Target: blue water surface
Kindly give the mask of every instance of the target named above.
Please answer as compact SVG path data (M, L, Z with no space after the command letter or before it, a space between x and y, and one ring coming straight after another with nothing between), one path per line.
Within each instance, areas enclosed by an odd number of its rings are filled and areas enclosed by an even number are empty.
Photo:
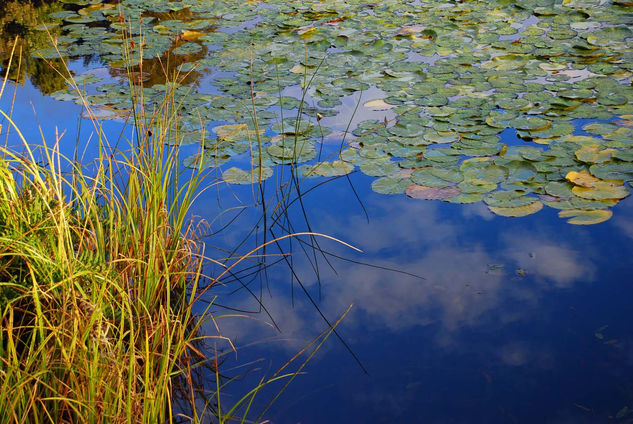
M365 422L404 423L599 423L630 419L624 408L633 403L633 326L629 317L633 304L630 255L633 243L633 202L629 199L616 206L612 220L594 226L573 226L560 219L552 208L524 218L506 218L492 215L483 204L459 205L375 194L369 187L372 179L356 173L350 179L367 212L367 218L345 177L321 186L302 197L310 229L342 239L364 250L361 254L329 241L320 241L321 247L350 259L418 275L425 279L332 258L333 271L318 254L321 290L313 267L307 262L305 253L295 244L293 250L294 268L314 298L325 315L333 322L352 303L353 308L340 325L340 333L366 369L366 375L340 341L332 336L265 416L275 423ZM263 283L263 300L280 329L280 333L269 326L238 319L219 320L220 326L239 348L227 364L263 360L257 366L268 376L327 326L287 270L277 266L264 283L253 281L250 287L257 293ZM231 305L244 309L257 309L257 302L242 290L233 295ZM307 229L302 210L295 204L290 214L296 231ZM271 322L263 313L260 320Z

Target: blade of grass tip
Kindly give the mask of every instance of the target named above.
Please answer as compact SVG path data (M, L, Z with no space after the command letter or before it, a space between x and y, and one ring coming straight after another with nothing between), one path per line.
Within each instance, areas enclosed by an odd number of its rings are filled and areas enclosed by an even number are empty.
M12 99L10 104L10 108L9 115L13 116L14 107L18 89L18 84L15 84L14 87ZM19 80L21 71L22 59L22 47L20 46L18 55L17 78L18 82ZM10 132L10 128L7 128L6 134L5 145L9 145L8 144Z
M16 131L21 141L29 156L27 166L33 166L33 164L37 164L37 161L29 144L20 130L13 120L2 110L0 108L0 113L7 121ZM30 174L34 177L38 185L44 186L44 181L41 177L40 173L36 171L31 170Z
M245 423L248 416L248 414L256 397L260 390L256 390L249 398L249 400L242 415L242 419L240 421L241 424ZM265 380L265 376L262 376L257 387L261 387Z
M369 267L388 271L405 275L424 280L426 280L426 278L422 276L394 268L383 266L373 264L355 260L338 255L330 252L326 250L320 250L323 254L351 263ZM307 243L300 239L299 239L299 243Z
M218 344L214 343L214 357L216 365L214 369L216 384L216 405L219 422L221 424L223 424L225 420L222 416L221 402L220 395L220 379L218 361L217 349L217 345ZM229 413L230 415L230 410Z
M218 281L231 269L239 263L251 256L256 252L266 246L284 239L302 236L317 236L332 240L354 250L362 253L361 249L357 248L352 245L334 237L325 234L313 232L299 232L292 234L288 234L280 236L261 245L253 249L246 254L242 256L218 276L213 280Z
M326 330L317 338L308 344L308 347L320 338L321 340L299 367L291 376L290 378L278 392L260 414L255 421L259 421L272 405L281 395L312 358L319 350L332 333L335 332L335 328L339 325L352 308L354 305L349 305L345 312L339 317L335 323ZM286 363L278 372L284 369L290 363ZM298 358L297 354L293 359Z
M225 415L221 423L224 423L227 419L232 420L237 420L233 415L239 408L242 404L254 394L260 391L265 387L277 381L292 377L293 373L287 373L289 374L280 375L276 377L270 379L252 389L246 394L236 402L236 403ZM255 420L251 422L256 422L259 420Z
M8 80L9 80L9 73L11 68L14 55L17 44L19 38L17 35L14 39L13 45L10 53L8 62L4 78L3 79L2 85L0 89L0 98L1 100L6 85Z

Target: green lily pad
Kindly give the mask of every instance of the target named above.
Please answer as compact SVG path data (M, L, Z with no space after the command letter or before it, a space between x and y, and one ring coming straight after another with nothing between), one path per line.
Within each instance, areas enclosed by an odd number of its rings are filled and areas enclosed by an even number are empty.
M582 129L587 132L592 134L601 135L610 133L618 129L618 126L612 123L591 123L583 126Z
M449 203L467 204L476 203L482 200L482 195L475 193L460 193L459 195L446 199Z
M222 175L223 180L228 183L235 184L247 185L263 181L269 178L273 175L273 170L270 168L262 168L260 173L260 168L255 168L250 171L245 171L238 168L232 167L223 172Z
M409 197L418 199L431 200L445 200L458 195L461 193L460 189L457 187L428 187L416 184L410 184L406 189L406 193Z
M592 165L589 169L592 175L602 180L610 180L633 181L633 169L629 163L621 163L623 162L615 163L608 163Z
M525 193L520 191L498 191L485 195L483 200L488 206L508 208L511 208L528 205L536 201L534 198L529 196L525 196Z
M376 160L368 161L364 161L360 163L359 167L362 172L367 175L378 177L386 176L391 175L398 171L398 165L394 162L393 162L388 158Z
M463 178L460 172L456 170L446 169L435 167L425 167L414 171L411 177L412 181L420 185L432 187L445 187L453 185L461 181Z
M308 168L304 173L304 175L309 176L313 175L326 177L341 176L346 175L350 173L354 170L354 165L347 162L342 161L338 161L328 162L320 162L312 166L308 166Z
M538 130L543 130L551 126L551 121L547 120L543 118L535 117L518 117L511 121L510 125L515 128L521 130L529 130L533 131Z
M544 188L546 193L553 196L560 198L569 198L573 196L572 189L573 186L569 183L557 181L551 181L546 184Z
M378 193L383 194L399 194L404 193L406 189L411 183L410 179L405 179L397 177L381 177L372 182L371 186L372 190Z

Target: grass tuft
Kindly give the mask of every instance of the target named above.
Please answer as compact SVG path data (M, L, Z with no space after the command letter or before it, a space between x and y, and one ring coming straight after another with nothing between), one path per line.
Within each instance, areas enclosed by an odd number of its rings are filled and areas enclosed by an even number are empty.
M155 423L171 421L173 399L179 382L186 381L191 364L202 360L195 346L199 322L191 311L202 272L204 244L198 239L199 231L187 214L203 176L197 169L182 182L178 146L178 116L174 96L168 93L164 102L147 116L140 103L133 111L138 136L124 149L112 148L95 120L99 155L87 166L64 157L59 150L59 140L36 148L25 139L11 117L0 110L5 121L20 141L20 147L0 148L0 415L6 422L23 423L77 422L106 423Z

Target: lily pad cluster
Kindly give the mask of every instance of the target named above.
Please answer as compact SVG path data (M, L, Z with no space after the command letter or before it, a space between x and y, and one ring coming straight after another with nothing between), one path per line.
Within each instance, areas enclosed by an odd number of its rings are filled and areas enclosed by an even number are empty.
M51 58L58 52L73 57L97 54L111 69L112 78L120 78L122 64L137 65L140 57L174 65L161 82L152 80L145 64L137 70L145 83L144 98L150 104L172 87L175 71L191 76L178 90L183 96L182 111L186 141L198 142L205 132L204 151L188 160L190 164L202 159L206 166L218 166L248 151L257 170L226 170L227 182L252 182L269 175L269 168L281 164L304 164L299 170L304 177L345 175L355 169L377 178L371 185L376 192L460 203L484 202L493 213L504 216L522 216L537 212L545 206L556 208L571 224L595 224L611 217L610 208L629 194L628 184L633 178L633 29L633 7L631 2L592 0L533 0L474 2L415 0L384 0L378 3L358 0L307 2L295 0L242 1L154 0L112 2L67 0L67 10L50 15L50 21L63 29L56 49L37 53ZM368 98L359 103L359 112L384 112L384 119L362 121L347 135L341 148L325 159L320 153L329 130L322 122L335 123L345 100L370 89L381 94L380 98ZM89 102L120 115L130 108L130 96L126 84L88 81ZM57 98L73 99L71 92L57 92Z

